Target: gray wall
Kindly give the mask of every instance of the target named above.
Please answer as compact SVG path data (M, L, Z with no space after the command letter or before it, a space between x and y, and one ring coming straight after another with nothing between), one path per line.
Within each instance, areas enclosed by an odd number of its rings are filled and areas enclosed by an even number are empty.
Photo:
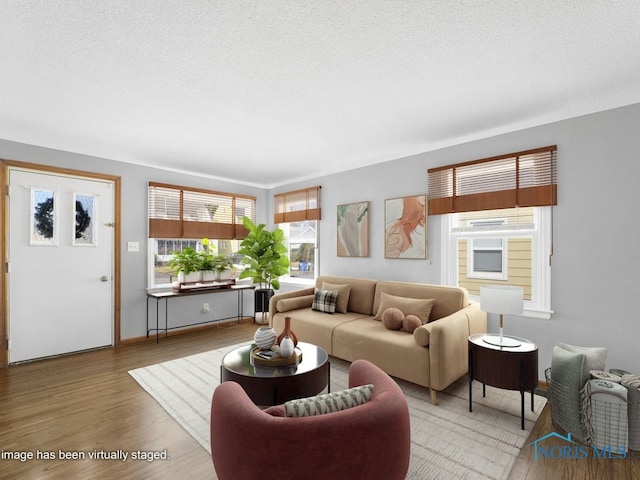
M622 368L640 373L635 342L640 336L640 323L635 302L640 295L638 276L640 261L638 216L630 210L640 204L640 190L636 185L640 176L640 137L637 132L640 121L640 104L485 139L286 186L269 191L202 178L4 141L0 141L0 158L121 175L123 188L122 265L122 338L145 335L146 252L126 253L126 241L138 241L146 248L146 189L148 180L257 195L258 222L271 224L273 210L271 194L312 185L321 185L323 216L320 227L320 273L420 282L441 283L440 220L436 215L428 219L428 260L385 260L383 248L384 199L426 193L426 170L431 167L554 144L558 144L558 205L554 210L554 252L552 274L552 307L555 312L550 320L510 317L505 320L507 333L534 340L540 347L540 379L550 363L552 347L558 342L609 347L607 368ZM370 201L370 256L366 258L337 258L336 253L336 205L362 201ZM199 300L195 303L179 307L185 317L198 315L201 304ZM497 319L490 317L490 330L497 331Z
M554 252L552 268L552 308L555 312L550 320L515 317L505 318L505 332L535 341L539 346L539 378L544 379L544 371L550 364L552 347L559 342L588 346L605 346L609 349L607 368L622 368L640 373L636 342L640 335L640 315L635 302L640 296L640 251L638 247L639 219L630 209L640 206L640 189L637 185L640 178L640 104L459 145L279 188L274 193L312 185L321 185L323 216L320 228L320 273L325 274L348 275L418 282L441 283L440 218L432 215L428 220L428 260L385 260L383 245L384 199L426 193L427 168L555 144L558 145L558 206L554 208ZM362 201L370 201L370 258L337 258L336 253L336 205ZM498 331L497 319L490 316L490 331Z

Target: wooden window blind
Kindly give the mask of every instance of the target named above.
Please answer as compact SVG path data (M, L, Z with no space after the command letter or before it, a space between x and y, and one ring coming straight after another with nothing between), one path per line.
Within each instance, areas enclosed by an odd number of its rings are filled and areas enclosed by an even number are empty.
M242 224L242 218L246 215L255 223L255 197L150 182L148 189L149 238L179 238L196 239L205 237L215 239L244 239L248 233Z
M274 215L274 224L302 221L307 220L321 220L320 195L321 186L316 186L308 188L274 195L275 204Z
M429 169L428 174L428 213L433 215L450 213L522 207L557 205L557 145L537 149Z

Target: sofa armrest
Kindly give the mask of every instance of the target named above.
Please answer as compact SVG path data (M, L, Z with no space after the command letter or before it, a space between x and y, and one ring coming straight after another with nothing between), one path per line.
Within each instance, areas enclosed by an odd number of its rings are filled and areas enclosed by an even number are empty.
M480 309L480 305L476 302L476 308L470 308L466 309L466 313L469 321L469 335L472 335L480 333L487 333L487 313Z
M313 295L316 287L309 287L287 292L279 293L271 297L269 304L269 325L273 326L273 315L279 312L283 312L300 308L311 307L313 302ZM286 300L285 302L281 302L281 300Z
M487 314L480 310L479 303L474 303L448 316L418 328L424 329L428 332L428 342L430 354L430 387L435 390L442 390L452 383L468 371L468 337L474 333L486 332ZM421 332L416 336L414 331L414 337L417 342L421 335L427 336Z
M425 324L415 329L413 333L414 339L418 345L425 347L429 346L430 337L433 326L436 322L434 320L433 322Z

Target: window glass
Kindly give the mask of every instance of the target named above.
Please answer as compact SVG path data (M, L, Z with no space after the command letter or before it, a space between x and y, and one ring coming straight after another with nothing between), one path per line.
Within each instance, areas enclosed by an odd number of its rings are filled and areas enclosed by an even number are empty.
M469 212L442 215L443 223L443 258L449 259L443 262L443 282L450 285L456 285L466 288L473 299L479 299L480 286L488 284L515 285L524 288L526 309L548 313L550 309L550 282L551 222L550 207L529 207L487 211Z
M290 269L287 281L297 282L298 281L302 282L315 280L317 273L317 228L318 222L314 220L284 223L277 225L283 230L286 239L290 263Z
M473 272L503 273L503 238L472 238L473 252Z
M149 286L153 288L170 286L176 275L170 268L169 263L173 255L173 251L181 251L188 246L199 252L203 250L202 239L156 239L150 238L148 251L151 257L149 264L153 265L149 273ZM234 266L235 271L244 267L240 264L242 256L237 253L239 248L240 240L223 240L209 239L210 247L213 247L213 255L225 255Z

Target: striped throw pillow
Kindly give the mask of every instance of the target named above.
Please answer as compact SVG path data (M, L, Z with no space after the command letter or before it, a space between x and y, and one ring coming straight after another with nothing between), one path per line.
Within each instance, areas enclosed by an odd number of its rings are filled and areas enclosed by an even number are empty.
M301 417L312 416L340 411L367 403L371 398L374 386L369 384L348 389L301 399L292 400L284 404L285 416L290 417Z

